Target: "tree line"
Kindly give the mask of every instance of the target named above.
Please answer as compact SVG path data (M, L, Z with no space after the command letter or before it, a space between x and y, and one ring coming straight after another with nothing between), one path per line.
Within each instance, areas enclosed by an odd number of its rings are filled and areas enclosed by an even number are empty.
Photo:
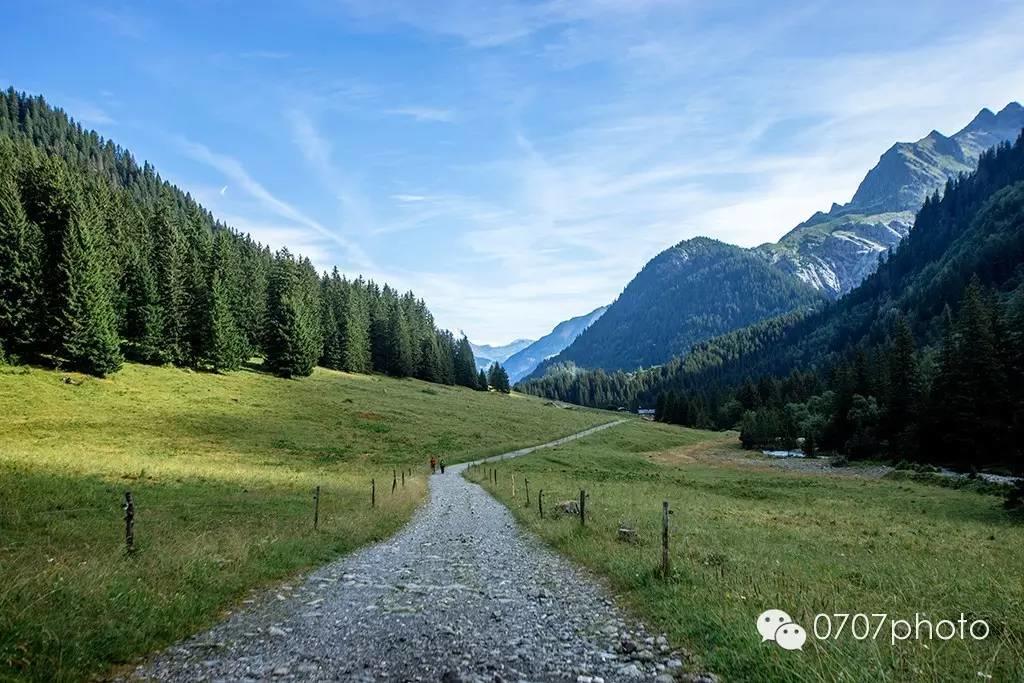
M469 341L437 328L424 302L409 293L334 272L319 274L309 260L283 249L276 253L219 222L188 195L160 178L149 164L139 167L128 152L80 126L39 97L28 97L11 89L0 94L0 356L36 360L101 376L117 371L125 359L221 371L235 369L252 356L263 356L265 368L285 378L309 375L316 364L353 372L381 372L400 377L414 376L429 381L478 387L478 377Z

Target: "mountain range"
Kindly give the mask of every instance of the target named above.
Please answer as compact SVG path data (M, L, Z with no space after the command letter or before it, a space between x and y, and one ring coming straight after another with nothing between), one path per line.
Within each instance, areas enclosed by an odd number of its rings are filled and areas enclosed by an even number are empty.
M504 366L509 375L510 379L513 383L530 374L541 362L550 357L555 356L574 341L607 311L608 306L602 306L587 314L569 319L560 323L548 334L507 358L504 362Z
M526 339L517 339L505 345L480 345L469 342L474 355L478 369L486 369L496 362L503 364L509 357L534 343L534 340Z
M851 201L843 205L834 204L827 213L818 212L782 237L777 243L761 245L755 250L768 257L771 262L833 298L838 298L859 284L876 268L879 256L897 245L909 232L916 212L928 196L943 188L948 179L975 170L980 153L1000 142L1014 140L1024 125L1024 107L1013 101L997 114L986 108L981 110L967 126L948 138L935 130L915 143L897 143L888 149L861 182Z
M570 363L586 369L627 370L664 363L699 342L818 301L837 299L853 289L877 269L880 257L895 247L909 233L916 213L928 197L943 190L949 180L975 170L982 151L998 143L1014 140L1024 126L1024 107L1013 101L997 113L983 108L967 126L948 138L935 130L914 143L898 143L889 148L863 179L850 202L817 213L785 234L778 242L747 249L700 237L684 241L655 256L629 283L604 316L556 356L546 360L528 377L539 377L552 366Z

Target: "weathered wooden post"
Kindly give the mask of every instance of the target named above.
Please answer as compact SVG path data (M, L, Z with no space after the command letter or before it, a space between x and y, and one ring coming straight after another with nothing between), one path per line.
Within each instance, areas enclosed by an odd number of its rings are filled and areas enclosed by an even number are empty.
M130 554L134 553L134 504L132 495L130 491L125 491L124 498L123 509L125 513L124 519L125 523L125 536L126 552Z
M391 494L393 495L397 487L397 473L394 469L393 472L393 481L392 485Z
M524 506L529 507L530 503L529 486L528 478L524 478L525 492L526 501Z
M581 489L580 492L579 513L581 526L585 526L585 507L586 495L585 490Z
M401 476L401 483L403 490L405 487L405 479L406 473L404 469Z
M516 494L515 474L513 473L511 476L511 494L513 499L515 498Z
M662 529L662 547L661 570L663 578L668 579L670 571L669 546L669 517L670 513L668 500L663 502Z
M319 509L320 495L320 491L321 487L318 485L315 490L314 497L314 530L318 530Z
M371 508L375 508L375 497L376 499L375 490L375 479L371 479Z
M542 519L544 517L543 508L543 489L540 489L538 495L538 504L539 514Z

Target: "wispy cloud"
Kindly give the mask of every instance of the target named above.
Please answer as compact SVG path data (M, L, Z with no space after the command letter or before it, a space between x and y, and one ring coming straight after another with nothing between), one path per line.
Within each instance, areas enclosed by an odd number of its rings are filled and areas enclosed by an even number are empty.
M291 58L291 53L286 51L268 50L252 50L239 53L239 57L243 59L266 60L282 60Z
M434 122L449 123L455 121L455 112L449 109L418 106L409 106L390 109L386 110L387 114L409 117L422 122Z
M116 123L115 119L105 110L98 105L84 100L73 99L69 101L68 108L76 120L84 124L95 126L111 125Z
M358 267L372 267L372 262L368 255L355 243L337 231L329 229L291 204L277 197L250 175L239 161L229 156L214 152L202 144L181 138L179 142L182 149L188 156L217 170L230 180L248 196L255 200L264 211L315 233L341 247L349 263Z

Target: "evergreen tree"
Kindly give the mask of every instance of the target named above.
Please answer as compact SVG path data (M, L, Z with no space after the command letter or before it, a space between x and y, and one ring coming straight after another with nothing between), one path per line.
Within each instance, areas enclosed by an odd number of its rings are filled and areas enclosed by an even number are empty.
M182 244L184 248L182 266L186 331L183 348L183 361L196 368L205 360L212 356L212 318L214 314L211 288L212 278L209 265L211 261L212 240L197 206L193 205L182 222ZM221 295L225 299L219 305L230 314L231 302L225 266L228 255L222 254L221 272L217 276ZM232 320L227 327L234 328ZM225 320L221 316L222 328Z
M237 329L230 306L230 298L225 276L220 270L213 270L210 282L207 327L204 342L203 361L209 364L215 371L235 370L241 365L244 348L242 338Z
M287 250L283 249L276 256L268 288L268 325L266 343L266 367L273 373L286 378L305 376L311 374L319 354L317 309L310 310L308 301L305 295L300 266Z
M96 217L87 209L78 204L70 211L64 237L64 247L60 265L64 283L60 313L60 331L61 345L58 352L73 368L102 377L118 370L122 363L115 317L97 248Z
M482 391L487 391L489 387L489 383L488 376L484 369L480 369L478 375L477 384L477 388Z
M885 420L885 431L890 441L890 451L900 457L915 457L917 442L917 421L919 417L919 404L921 389L913 334L905 317L901 316L897 322L891 350L888 356L888 382L885 392L887 396Z
M343 322L341 336L343 351L343 369L351 372L364 373L372 370L370 331L369 296L365 284L359 279L350 284L343 302Z
M133 360L148 363L159 363L162 358L161 345L162 341L163 323L161 317L162 311L154 277L147 257L136 248L130 250L122 277L120 289L123 295L124 309L121 319L121 334L123 341L125 355Z
M153 251L154 272L160 297L160 305L162 326L160 348L162 360L176 364L185 364L188 354L188 296L183 265L183 245L177 218L174 214L168 198L164 197L154 208L149 218L149 231L154 242Z
M412 339L409 325L402 307L397 301L391 301L388 306L389 310L385 335L386 361L386 372L394 376L402 377L411 376L415 370Z
M205 306L195 313L202 327L199 335L194 336L198 355L197 362L211 366L215 371L234 370L240 366L245 354L245 341L236 321L233 304L237 299L233 294L231 284L235 279L237 264L231 242L226 233L221 232L214 238L212 259L209 269L208 282L201 297ZM192 304L197 306L197 297L193 296Z
M22 205L20 193L13 175L13 160L0 153L0 352L10 352L31 346L35 340L36 331L33 316L36 306L40 273L39 255L41 237L37 228L29 222Z
M477 388L477 373L475 360L470 343L464 335L457 343L454 356L454 362L455 384L472 388Z
M487 383L498 392L503 393L510 393L510 384L508 375L504 368L499 363L494 362L490 368L487 378Z

